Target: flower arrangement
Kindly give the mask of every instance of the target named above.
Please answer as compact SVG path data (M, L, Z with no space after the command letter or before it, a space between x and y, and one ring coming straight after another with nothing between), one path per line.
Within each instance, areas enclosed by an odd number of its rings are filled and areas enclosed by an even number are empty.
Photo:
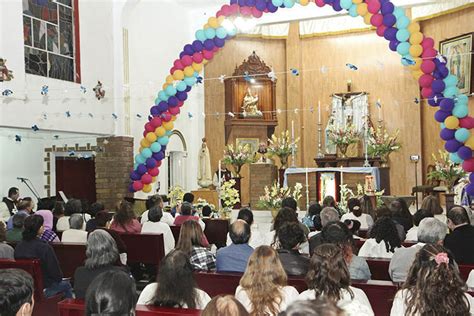
M235 146L235 150L233 145L229 143L226 147L224 151L223 163L232 165L238 177L240 177L240 171L243 165L253 162L254 153L252 153L250 148L248 144Z
M333 127L328 130L328 135L329 141L333 144L337 146L343 157L345 157L347 149L349 145L359 143L360 134L353 125L349 125L344 127Z
M234 206L236 204L240 202L240 198L238 190L234 188L236 181L232 179L228 181L224 181L219 188L220 196L221 203L223 207L223 210L220 210L223 212L224 218L228 217L229 213Z
M183 200L183 197L185 193L184 189L181 186L177 185L175 186L170 187L168 196L170 201L170 205L173 207Z
M293 197L297 202L302 196L301 191L303 187L301 183L296 183L293 189L289 187L280 187L280 184L278 182L274 182L274 183L270 188L266 185L264 189L265 195L261 196L260 197L256 207L263 209L278 210L281 206L283 199L287 197Z
M338 207L345 213L349 212L348 211L347 207L347 203L349 199L355 196L353 191L349 188L348 189L347 184L344 184L340 185L340 200L338 204Z
M194 204L194 207L198 210L203 210L201 209L205 206L209 206L214 212L215 208L215 205L208 203L205 199L199 198L197 199L197 203Z
M368 154L372 157L379 157L383 160L381 161L386 163L390 154L390 153L398 151L401 147L401 143L397 141L399 134L398 128L393 134L389 134L384 127L379 126L376 130L370 127L368 141L367 147L368 146L367 150Z
M449 154L445 151L439 150L438 154L439 158L434 154L432 154L433 159L435 164L435 169L427 174L427 179L441 181L445 183L447 187L449 192L451 192L453 188L456 181L460 178L465 177L466 173L459 164L452 162L449 158Z
M292 141L288 130L281 133L280 137L277 137L274 133L268 141L269 143L268 149L268 153L272 156L277 156L281 162L282 168L285 168L288 162L288 158L292 153L293 149L296 153L297 148L297 144L301 138L297 138Z

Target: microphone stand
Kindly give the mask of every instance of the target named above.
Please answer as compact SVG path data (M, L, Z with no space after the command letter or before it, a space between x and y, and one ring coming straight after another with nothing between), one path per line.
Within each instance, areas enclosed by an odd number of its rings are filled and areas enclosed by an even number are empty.
M34 187L33 183L29 179L25 178L17 178L23 183L24 183L37 199L39 202L40 198L39 195ZM28 183L27 180L30 181L31 185L31 187Z

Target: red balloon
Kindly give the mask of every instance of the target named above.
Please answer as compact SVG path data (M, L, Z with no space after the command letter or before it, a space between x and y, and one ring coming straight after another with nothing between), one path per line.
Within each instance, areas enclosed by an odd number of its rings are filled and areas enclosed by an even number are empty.
M213 57L214 53L212 51L204 50L202 52L203 57L207 60L211 60Z
M191 66L193 61L192 57L188 55L186 55L182 57L181 60L182 65L187 66Z
M144 184L150 184L152 181L152 176L146 173L141 177L141 182Z
M231 7L228 5L226 4L222 6L220 12L223 14L221 15L227 16L231 15Z
M162 165L162 161L161 160L157 162L157 167L160 167Z
M259 10L255 7L253 7L252 10L252 16L256 18L260 18L263 14L263 12Z
M158 176L159 174L159 170L156 166L155 168L149 169L148 170L148 174L153 177ZM159 162L160 164L161 166L161 161Z
M471 159L464 160L463 164L462 165L463 169L468 172L474 172L474 158L469 158Z
M197 53L194 53L192 58L194 62L199 63L201 63L203 61L203 57L201 53L195 52Z
M238 4L237 3L233 3L235 4L230 5L230 11L231 15L233 15L238 13L240 8Z
M431 87L431 85L434 79L432 75L428 74L423 74L419 79L419 84L422 88L426 88Z
M382 25L383 23L383 15L381 14L375 14L371 17L370 21L372 25L378 27Z
M162 125L162 122L160 118L158 117L154 117L149 123L152 125L153 129L152 131L158 127Z
M376 32L378 36L383 37L386 29L388 28L384 25L380 25L379 28L378 26Z
M220 10L218 12L217 10L216 17L225 16L223 12Z
M170 67L170 72L171 76L176 70L179 70L177 68L173 67L171 69Z
M184 101L179 100L178 103L178 107L180 107L184 105Z
M433 93L432 89L429 87L427 88L422 88L421 93L422 97L425 98L429 98Z
M381 5L379 1L377 0L367 0L366 2L368 6L368 11L373 14L375 14L381 9Z
M421 43L421 44L424 49L433 48L434 46L434 41L433 39L429 37L425 37Z
M438 53L434 48L431 47L429 48L424 49L422 54L422 58L426 60L427 59L432 59L436 57Z
M178 60L175 60L173 64L174 68L181 70L185 69L184 68L183 64L182 64L181 60L177 59Z
M169 112L166 112L162 113L162 120L166 122L169 122L171 119L171 114Z
M176 107L170 107L168 111L171 113L169 114L176 115L180 113L180 109L177 105Z
M466 117L459 119L459 126L463 128L471 129L474 128L474 118L469 116L466 116Z
M151 122L147 122L149 123L146 123L144 127L145 127L145 130L148 134L148 132L152 132L156 129L155 128Z
M216 46L212 49L213 53L214 53L218 52L220 48Z
M252 8L247 6L244 6L240 7L240 14L244 16L250 16L252 13Z
M315 4L319 7L323 7L325 4L324 0L315 0Z
M424 60L421 65L421 67L420 67L423 73L428 74L432 73L435 70L436 66L434 62L430 60Z
M140 191L143 187L143 183L139 181L134 181L132 185L133 189L136 191Z

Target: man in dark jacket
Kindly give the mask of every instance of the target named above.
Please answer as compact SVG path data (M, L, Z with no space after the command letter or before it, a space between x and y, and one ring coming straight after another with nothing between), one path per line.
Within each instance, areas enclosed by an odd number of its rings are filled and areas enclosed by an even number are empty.
M466 210L461 206L454 206L447 212L448 226L451 232L444 238L444 246L451 251L455 259L458 264L474 264L474 227L470 225L470 219Z
M287 223L280 227L276 233L278 242L280 246L278 250L279 257L285 271L289 275L306 275L309 263L309 258L299 253L298 249L300 245L306 241L306 237L302 229L298 223L291 222L293 223Z

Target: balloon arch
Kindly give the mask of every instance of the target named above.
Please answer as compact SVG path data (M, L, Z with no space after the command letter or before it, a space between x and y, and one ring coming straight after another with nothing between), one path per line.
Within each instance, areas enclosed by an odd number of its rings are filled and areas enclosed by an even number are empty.
M446 64L446 60L434 47L434 40L421 34L419 23L410 20L401 9L388 0L313 0L317 7L330 6L336 11L347 10L351 17L362 16L366 24L376 27L377 35L389 41L389 48L401 55L401 63L410 69L420 85L422 97L427 100L430 106L439 107L434 117L441 125L440 137L445 141L445 148L450 154L450 158L453 162L460 163L466 172L474 172L474 158L472 157L474 146L474 139L469 130L474 127L474 118L468 115L468 97L460 93L457 87L458 78L450 74ZM170 72L150 111L149 122L145 124L139 152L135 157L135 166L130 175L131 183L129 188L131 192L142 191L146 193L151 192L151 184L159 173L159 168L165 156L165 151L177 117L193 86L197 83L199 74L203 70L203 65L212 60L213 56L225 45L225 41L235 36L238 31L234 23L236 17L260 18L265 13L273 13L280 9L290 8L297 4L304 6L310 4L310 0L231 0L229 4L224 4L214 17L210 17L202 29L195 31L196 40L184 46L183 50L174 62ZM470 184L466 187L467 194L474 195L474 173L470 177Z

